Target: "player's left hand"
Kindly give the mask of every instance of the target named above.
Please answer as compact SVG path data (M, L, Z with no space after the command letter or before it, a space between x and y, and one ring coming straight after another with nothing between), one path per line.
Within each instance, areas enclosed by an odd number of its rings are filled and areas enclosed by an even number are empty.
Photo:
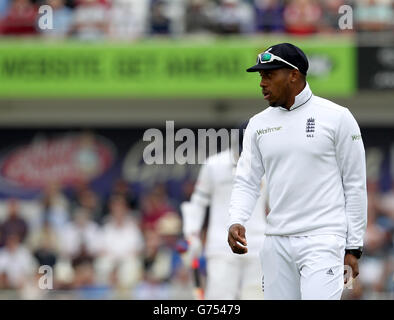
M352 271L352 277L353 279L357 277L359 275L359 271L358 260L354 255L350 254L346 254L344 260L344 265L347 265L351 267ZM347 277L345 277L345 285L347 282ZM345 273L346 275L346 271L345 269Z

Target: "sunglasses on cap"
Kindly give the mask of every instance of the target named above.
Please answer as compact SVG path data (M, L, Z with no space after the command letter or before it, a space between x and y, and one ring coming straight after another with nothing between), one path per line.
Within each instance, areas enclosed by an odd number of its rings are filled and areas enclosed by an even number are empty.
M257 57L257 64L262 64L271 62L275 60L282 62L298 70L299 70L298 67L297 67L283 59L267 51L267 52L260 53Z

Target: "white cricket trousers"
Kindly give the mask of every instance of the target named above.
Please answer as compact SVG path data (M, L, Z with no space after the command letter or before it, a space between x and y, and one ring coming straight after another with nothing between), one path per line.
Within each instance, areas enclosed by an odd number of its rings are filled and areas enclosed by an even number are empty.
M263 273L264 298L268 300L294 300L298 299L309 300L340 300L344 286L344 260L346 239L339 236L333 235L295 236L270 236L266 235L260 255Z
M232 254L228 255L212 256L207 259L207 280L205 294L205 299L210 300L233 300L238 299L245 300L258 300L263 299L263 295L261 283L262 273L260 260L258 255L251 255L247 254L243 255Z

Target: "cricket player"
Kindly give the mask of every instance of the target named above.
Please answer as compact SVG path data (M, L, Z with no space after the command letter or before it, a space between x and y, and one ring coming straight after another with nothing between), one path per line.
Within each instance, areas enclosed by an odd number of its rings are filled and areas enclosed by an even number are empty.
M270 212L267 217L264 245L261 251L265 299L340 299L344 285L344 265L350 266L354 278L358 275L358 260L361 256L367 217L366 173L365 152L359 126L348 109L313 94L306 80L308 61L302 50L288 42L272 46L257 56L257 63L247 72L259 72L261 77L260 86L265 99L269 101L269 107L251 118L245 132L242 154L238 162L231 199L228 242L234 253L242 254L248 251L247 238L248 234L246 221L250 218L260 191L260 179L265 174L267 183Z
M249 251L247 255L239 256L233 254L227 243L227 231L228 213L233 180L239 155L238 146L233 147L208 158L201 168L190 202L184 202L181 206L183 221L183 234L190 244L191 254L198 257L201 253L201 233L207 207L210 206L210 210L204 252L207 263L207 278L205 292L205 299L213 300L256 299L263 299L263 294L261 286L261 279L262 273L259 255L262 245L266 217L265 212L264 181L260 180L256 194L256 202L249 207L255 212L250 220L246 225L248 229ZM241 130L241 143L246 124Z

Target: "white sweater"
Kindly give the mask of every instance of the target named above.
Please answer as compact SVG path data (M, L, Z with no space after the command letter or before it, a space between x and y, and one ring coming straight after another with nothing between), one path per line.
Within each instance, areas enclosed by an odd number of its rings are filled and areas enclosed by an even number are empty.
M269 107L250 119L244 138L244 148L238 163L231 199L229 227L235 223L244 224L249 219L259 192L261 177L266 174L270 212L267 218L266 235L298 236L324 234L334 234L347 238L347 249L362 246L367 220L366 169L365 152L358 124L348 109L325 99L313 95L308 84L298 96L290 110L281 107Z
M229 149L208 158L206 164L202 165L190 203L189 212L183 212L183 231L186 236L195 233L199 233L201 230L207 206L210 206L205 252L206 257L222 255L233 255L232 251L227 242L228 235L227 230L228 213L230 204L231 191L235 174L235 161L233 161L231 152ZM265 212L265 205L264 180L259 181L258 190L259 196L257 200L251 207L251 211L254 211L252 217L247 223L248 255L253 256L258 256L262 244L266 221Z

